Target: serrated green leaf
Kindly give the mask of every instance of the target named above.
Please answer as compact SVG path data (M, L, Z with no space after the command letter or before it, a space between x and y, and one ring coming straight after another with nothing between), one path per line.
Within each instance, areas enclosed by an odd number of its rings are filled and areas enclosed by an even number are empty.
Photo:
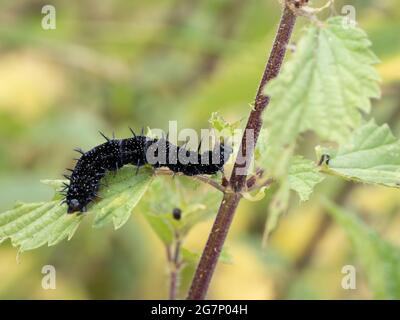
M389 128L386 124L379 126L372 120L355 131L350 140L346 143L340 146L337 152L331 154L328 162L323 163L321 167L324 172L343 177L348 179L366 183L382 185L392 187L400 187L400 140L394 137Z
M51 208L45 211L43 209L43 215L42 215L34 220L30 220L30 224L24 224L22 228L14 232L12 239L13 243L18 245L27 239L31 240L36 237L40 237L41 232L44 230L48 230L50 225L51 226L63 215L65 215L65 208L61 206L57 203L54 203ZM44 236L48 236L47 232L45 232Z
M161 177L153 182L140 205L136 210L146 215L150 215L152 220L157 219L163 220L158 223L154 221L157 225L152 227L163 242L166 242L162 233L163 229L157 224L167 225L174 231L178 231L182 238L189 232L194 225L215 215L222 197L221 193L188 177L180 176L173 177ZM173 219L172 213L174 208L179 208L182 213L180 221Z
M184 214L180 231L185 235L197 224L201 222L205 221L216 215L220 201L222 200L222 194L214 190L212 190L206 193L204 192L199 194L196 202L188 206Z
M52 200L59 200L64 198L64 196L62 195L62 191L64 188L66 183L67 185L69 181L68 180L56 179L57 180L41 179L40 182L53 188L54 192L55 190L54 196Z
M74 214L68 215L66 205L61 203L59 191L66 181L62 180L43 180L42 182L53 187L57 194L52 201L37 203L19 203L12 209L0 214L0 242L8 238L10 238L13 245L19 247L20 252L34 249L46 244L50 245L54 245L66 238L69 240L73 236L84 216L91 214L95 214L95 226L101 226L108 222L113 222L116 229L122 226L128 219L133 209L137 204L145 192L152 179L152 170L144 168L136 176L136 167L131 166L127 166L115 173L110 173L104 178L109 186L100 188L99 193L102 199L90 206L88 212L84 214Z
M60 191L58 190L62 189L63 184L68 182L68 180L62 179L51 180L49 179L43 179L39 181L44 184L52 187L55 191Z
M53 229L64 216L66 216L66 205L60 205L60 201L55 200L50 202L36 203L20 204L15 208L0 215L0 238L3 239L10 238L13 245L18 247L21 252L34 249L43 245L49 242L52 235L60 237Z
M292 160L289 170L288 180L290 189L291 189L297 192L302 202L308 200L316 185L322 181L323 177L320 173L315 163L300 156L295 156Z
M16 216L16 218L11 221L5 221L5 223L0 226L0 238L10 237L36 221L41 218L45 215L57 205L57 201L52 201L50 202L44 203L40 205L32 210L27 210L24 214L20 216ZM14 216L13 210L7 212L10 216ZM22 206L21 206L14 210L21 210ZM30 206L31 204L27 204Z
M164 216L156 215L148 213L146 213L145 216L146 219L152 228L153 230L164 244L169 245L173 242L174 238L174 229L169 220Z
M51 210L42 217L29 225L20 232L13 236L12 241L13 245L19 246L21 252L35 249L39 247L48 243L50 235L58 221L60 219L65 215L65 208L60 207L57 203L56 207Z
M282 214L286 212L288 208L289 202L290 190L288 180L283 180L279 188L274 195L268 209L268 215L264 231L263 240L263 245L266 245L269 236L271 232L275 229Z
M89 212L96 212L95 218L93 223L93 227L98 228L103 226L108 223L113 222L115 230L119 228L127 221L131 214L133 209L139 202L146 191L152 180L152 170L144 168L136 175L136 168L132 166L126 166L118 171L116 175L109 174L107 178L108 187L100 189L99 194L104 199L93 205Z
M292 160L287 176L282 178L278 189L273 196L268 209L268 214L263 237L263 245L266 245L269 235L276 227L282 214L286 212L288 208L290 195L290 190L296 191L302 201L308 200L316 185L322 181L324 177L320 174L316 165L311 161L300 156L294 156Z
M20 202L12 209L7 211L0 214L0 226L3 226L13 221L29 212L34 210L40 207L45 204L44 202L38 203L31 203L25 204ZM1 233L0 232L0 237L2 237Z
M228 122L221 116L219 112L213 112L209 120L210 125L216 130L220 133L225 132L229 137L234 135L235 133L235 129L237 129L240 125L241 121L237 121L233 123Z
M364 31L357 27L344 27L344 17L339 17L329 18L323 26L311 26L306 30L297 47L293 58L285 64L280 75L266 86L265 93L271 97L271 102L264 116L265 126L268 130L268 149L264 165L277 176L282 173L275 169L279 164L284 174L289 160L281 161L284 149L294 144L299 134L308 130L313 130L322 138L334 141L342 141L349 136L351 129L360 125L361 117L360 111L369 112L371 103L369 98L378 98L380 94L378 83L379 77L372 65L379 61L370 49L370 43ZM281 165L286 162L286 166Z
M221 200L222 194L190 178L182 176L173 177L161 177L153 182L148 191L145 198L135 210L142 213L160 240L167 246L172 245L178 234L182 241L190 230L198 223L207 219L216 214L218 204ZM181 218L178 220L174 218L172 213L175 208L181 209Z
M84 215L63 215L54 225L51 231L51 235L48 241L48 246L52 246L57 244L66 238L70 240L79 226L79 225L84 217Z
M340 225L344 228L353 244L353 247L366 274L369 286L377 299L400 299L400 249L385 241L374 231L366 225L356 216L352 213L338 207L326 199L325 202L329 212Z

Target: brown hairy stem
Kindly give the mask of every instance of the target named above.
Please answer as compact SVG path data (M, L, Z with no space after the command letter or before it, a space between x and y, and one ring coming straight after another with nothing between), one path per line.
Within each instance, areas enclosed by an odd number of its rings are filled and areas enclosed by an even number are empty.
M229 182L232 192L226 191L222 201L210 234L193 279L188 295L188 299L195 300L204 299L207 293L210 282L236 210L241 198L240 191L245 187L248 167L254 153L254 149L259 135L262 124L262 114L269 102L269 97L263 94L264 87L269 81L277 76L281 67L296 19L296 15L289 6L293 0L286 0L276 37L256 95L254 106L249 116L242 140L240 148L242 155L236 159L232 175ZM248 139L247 134L252 134L253 138L250 144L247 143ZM239 170L242 172L238 175Z

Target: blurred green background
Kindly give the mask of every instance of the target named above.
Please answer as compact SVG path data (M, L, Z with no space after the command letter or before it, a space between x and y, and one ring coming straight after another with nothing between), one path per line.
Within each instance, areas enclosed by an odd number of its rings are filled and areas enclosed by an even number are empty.
M269 51L280 15L280 4L274 0L173 0L139 1L106 0L62 1L0 0L0 212L10 208L16 200L29 202L50 199L52 190L38 181L43 178L58 179L65 168L73 165L73 147L91 148L102 140L96 131L115 132L118 137L129 136L128 126L140 130L141 126L167 129L168 120L178 120L179 127L207 128L210 114L218 110L227 120L235 121L247 116ZM210 289L209 298L246 299L302 298L307 299L367 299L373 297L361 269L358 274L357 290L345 290L341 288L342 265L358 264L350 243L342 229L331 220L318 201L318 195L325 194L337 203L355 207L362 218L390 242L400 245L400 199L398 191L387 188L347 184L332 177L317 187L317 192L311 200L302 206L294 199L292 209L282 220L265 249L260 246L269 198L256 203L242 201L226 244L233 263L219 265ZM16 261L17 250L7 241L0 246L0 298L47 299L148 299L167 298L168 274L164 247L140 214L134 214L128 223L120 230L90 228L90 217L80 228L72 240L50 248L46 247L22 254ZM355 5L358 23L367 31L373 43L373 49L382 61L378 68L382 77L383 99L374 103L374 115L380 123L389 122L396 135L400 136L400 4L397 0L337 1L336 8L339 14L343 4ZM186 241L187 247L201 252L212 223L211 219L194 227ZM42 265L53 264L57 271L57 290L42 290ZM55 30L43 30L41 8L47 4L55 5L57 26ZM181 283L180 297L184 297L194 269L186 267ZM315 140L306 136L302 143L303 152L312 157ZM293 42L301 32L306 20L300 19ZM317 6L325 1L313 1Z

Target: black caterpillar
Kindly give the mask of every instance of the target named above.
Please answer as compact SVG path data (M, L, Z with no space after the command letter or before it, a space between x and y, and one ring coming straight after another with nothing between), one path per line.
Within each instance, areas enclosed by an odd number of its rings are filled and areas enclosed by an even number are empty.
M182 173L188 176L203 174L207 175L216 173L223 170L223 167L232 152L231 148L225 146L221 143L212 151L207 151L201 154L199 153L200 145L197 152L191 151L173 144L169 142L166 138L156 139L150 138L143 135L136 135L131 128L133 137L125 139L111 139L100 133L106 140L106 142L93 148L87 152L84 152L80 149L74 149L81 154L74 169L66 169L72 172L70 176L64 175L71 182L65 185L64 192L65 198L64 203L67 203L69 214L78 211L83 212L87 212L87 205L97 197L97 192L100 185L100 181L108 171L115 171L127 164L134 164L138 169L145 164L150 164L155 168L166 167L176 173Z

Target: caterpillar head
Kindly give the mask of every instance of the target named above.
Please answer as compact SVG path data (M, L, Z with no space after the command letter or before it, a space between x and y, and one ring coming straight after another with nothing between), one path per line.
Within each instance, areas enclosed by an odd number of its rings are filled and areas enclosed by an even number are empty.
M87 211L86 204L83 203L77 199L73 198L71 199L66 199L66 201L68 208L67 212L69 213L73 213L78 211L81 212L85 212Z

